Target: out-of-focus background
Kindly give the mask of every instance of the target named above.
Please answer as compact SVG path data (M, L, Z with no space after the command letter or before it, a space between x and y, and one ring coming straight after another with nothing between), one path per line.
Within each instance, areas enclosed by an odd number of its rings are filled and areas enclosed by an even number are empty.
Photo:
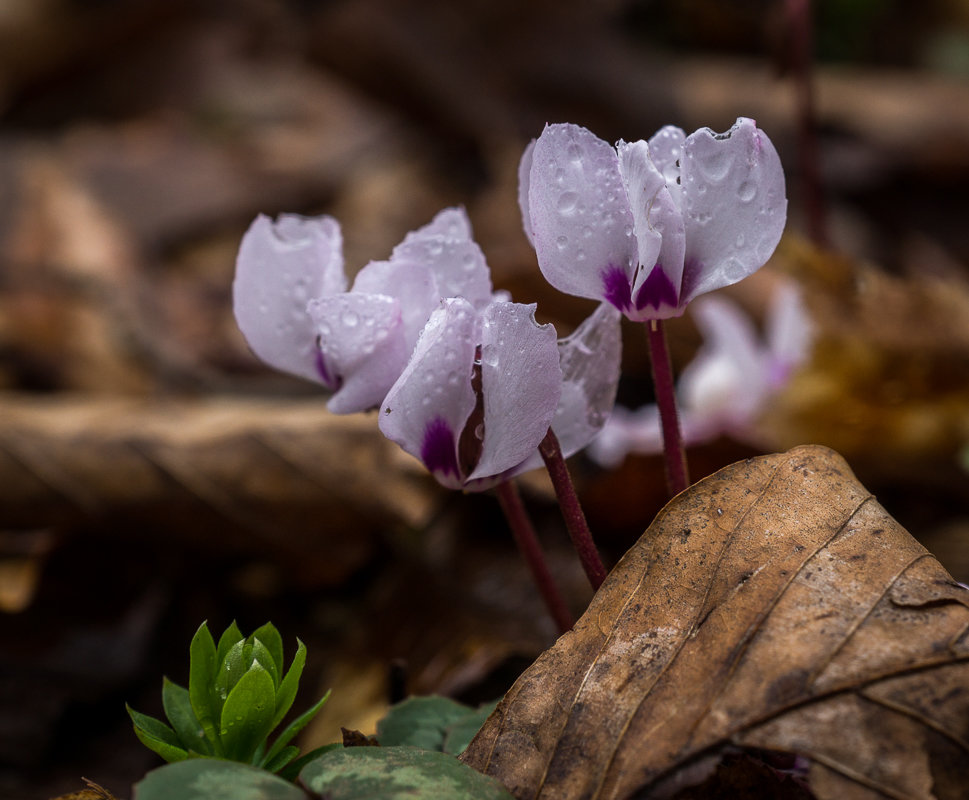
M689 453L695 479L737 459L810 441L835 446L882 503L962 581L969 577L969 5L965 0L820 0L813 5L815 172L798 81L803 30L790 25L798 0L606 0L486 0L0 0L0 796L32 800L77 790L83 775L122 795L156 760L132 734L123 703L159 714L161 675L186 682L188 640L203 618L219 630L236 618L246 633L269 618L281 629L291 654L299 635L311 654L299 708L332 685L334 695L306 741L315 745L338 738L340 725L369 732L390 698L403 692L444 692L470 703L497 697L555 635L513 550L494 497L446 493L377 432L373 416L332 417L315 388L269 371L250 355L231 315L231 283L239 238L257 212L331 213L341 221L349 272L388 255L394 244L445 206L464 205L499 286L567 333L592 307L545 286L523 233L516 202L518 158L546 122L575 121L607 140L647 138L664 123L726 130L738 116L753 116L777 146L785 165L791 204L787 237L766 269L725 293L760 319L771 289L782 276L799 282L818 335L811 358L763 414L759 449L724 438ZM660 460L630 456L618 470L602 470L580 455L572 464L594 530L610 563L634 542L666 498ZM578 614L590 597L542 477L529 475L523 489L553 563ZM651 400L642 331L626 329L621 402L633 407ZM701 341L689 315L669 326L673 359L682 369Z

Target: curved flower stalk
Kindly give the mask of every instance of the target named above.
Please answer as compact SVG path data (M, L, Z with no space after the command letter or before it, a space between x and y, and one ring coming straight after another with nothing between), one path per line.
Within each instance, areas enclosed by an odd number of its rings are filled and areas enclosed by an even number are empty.
M798 289L792 284L783 284L775 293L768 308L764 337L759 335L749 317L736 304L721 298L705 298L695 304L693 312L705 341L693 361L683 371L678 386L681 403L683 434L687 444L702 444L723 435L754 444L760 443L756 423L771 400L809 355L813 329ZM635 411L618 407L588 451L590 456L602 466L615 467L630 453L654 454L662 450L659 414L656 405L646 405Z
M285 214L274 223L265 216L258 217L244 237L237 262L234 301L237 320L253 351L274 367L322 384L333 393L327 407L335 413L350 413L378 406L404 369L424 325L443 297L462 296L478 310L490 303L492 295L490 277L483 253L472 239L470 224L463 209L444 209L431 223L409 234L393 251L389 260L371 262L358 273L349 292L343 271L342 242L338 223L330 217L306 218Z
M785 180L779 158L769 139L751 119L739 118L730 130L719 135L706 127L688 135L673 125L662 128L649 140L609 145L584 128L570 124L549 125L524 155L520 166L519 198L525 229L536 251L540 268L549 282L566 293L608 301L632 320L643 321L679 316L695 296L735 283L760 268L775 250L786 220Z

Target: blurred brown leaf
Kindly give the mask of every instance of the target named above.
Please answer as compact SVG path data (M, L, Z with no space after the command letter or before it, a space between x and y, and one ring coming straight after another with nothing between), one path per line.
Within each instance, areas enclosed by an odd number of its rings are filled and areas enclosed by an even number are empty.
M872 498L835 452L810 446L734 464L701 482L671 502L612 573L577 626L523 674L463 756L468 764L503 781L520 798L665 796L709 776L729 746L797 754L810 758L809 785L819 798L964 798L969 770L969 593Z
M95 520L109 528L154 530L161 535L223 551L271 553L311 581L338 581L370 554L375 532L390 525L423 526L437 505L438 489L416 462L380 435L374 420L366 416L338 417L327 413L322 398L292 401L265 401L222 398L204 401L152 401L99 397L7 396L0 398L0 528L35 527Z

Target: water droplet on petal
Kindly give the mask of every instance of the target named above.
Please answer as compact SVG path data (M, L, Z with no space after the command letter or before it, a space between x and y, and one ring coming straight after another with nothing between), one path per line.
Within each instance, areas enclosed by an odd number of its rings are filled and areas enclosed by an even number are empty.
M752 181L747 180L742 182L738 188L737 192L739 200L744 203L749 203L754 199L757 193L757 185Z
M477 439L483 440L484 434L484 423L479 423L474 430L474 434Z
M567 150L568 157L575 163L581 164L583 155L581 147L576 143L572 142L569 146Z
M743 233L737 235L735 244L738 249L743 247L745 243L745 237Z
M349 327L355 327L359 322L359 316L351 310L345 310L342 315L341 320L344 326Z
M556 243L559 249L562 250L566 249L568 245L568 239L565 235L561 235L556 238Z
M575 213L576 207L578 200L578 196L575 192L567 191L562 194L559 198L557 206L557 209L560 214L567 215L571 215Z

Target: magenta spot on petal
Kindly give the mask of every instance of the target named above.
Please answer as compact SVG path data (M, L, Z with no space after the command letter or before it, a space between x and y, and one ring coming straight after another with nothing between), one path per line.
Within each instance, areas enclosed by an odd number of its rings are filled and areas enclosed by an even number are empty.
M460 477L460 472L458 468L454 435L447 422L442 417L435 417L426 425L421 451L421 459L429 470L434 473L449 474Z
M636 307L639 311L647 306L658 309L662 306L676 307L679 299L676 289L660 264L657 263L636 294L635 303Z
M340 377L331 375L325 361L323 354L320 350L316 350L315 355L315 367L325 386L332 391L338 390L342 384Z
M619 310L623 312L631 308L631 288L629 280L624 271L620 267L609 265L601 273L604 289L603 295L605 300L611 303Z

